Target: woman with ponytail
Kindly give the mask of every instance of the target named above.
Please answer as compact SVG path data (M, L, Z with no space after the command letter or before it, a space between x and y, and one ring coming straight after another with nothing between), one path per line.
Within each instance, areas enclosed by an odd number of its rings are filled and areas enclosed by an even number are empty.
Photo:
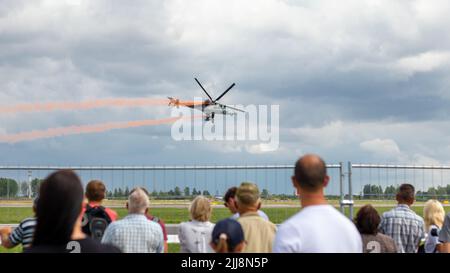
M236 220L228 218L220 221L216 224L213 230L212 235L212 240L210 244L216 253L241 253L245 246L245 242L244 233L242 228L240 224Z

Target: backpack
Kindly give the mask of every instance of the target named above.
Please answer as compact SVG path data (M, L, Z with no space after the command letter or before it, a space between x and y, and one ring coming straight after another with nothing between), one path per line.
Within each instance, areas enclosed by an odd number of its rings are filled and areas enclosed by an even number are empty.
M107 227L112 221L108 214L103 206L99 206L93 207L86 205L86 210L83 216L82 224L82 228L83 232L92 238L99 241L101 240L105 231Z

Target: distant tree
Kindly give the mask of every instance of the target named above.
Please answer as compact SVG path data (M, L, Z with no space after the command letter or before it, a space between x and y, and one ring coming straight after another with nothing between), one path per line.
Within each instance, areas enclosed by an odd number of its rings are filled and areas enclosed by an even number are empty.
M263 189L261 193L261 197L264 198L268 198L269 197L269 193L267 189Z
M174 189L174 196L181 196L182 194L181 190L177 185Z
M438 186L437 190L436 191L437 195L440 196L445 196L447 193L446 187Z
M196 190L195 186L192 191L192 195L195 196L200 195L200 193Z
M366 184L363 188L363 198L366 199L377 199L381 197L383 193L383 190L381 186L376 185Z
M129 191L128 185L125 189L124 193L124 197L128 197L130 193L130 189Z
M152 197L157 197L158 196L158 192L155 190L153 190L153 192L151 194Z
M158 195L159 197L163 197L168 195L167 192L160 191Z
M38 194L40 185L42 184L43 180L41 179L36 178L31 181L31 185L32 197L36 197Z
M429 197L436 198L437 194L437 192L435 188L434 187L430 187L427 192L427 194Z
M204 190L202 194L202 195L206 196L210 196L210 195L209 191L205 190Z
M116 197L120 197L118 195L118 191L116 187L114 190L113 197L118 198Z
M176 193L172 190L171 190L168 192L168 196L174 196L175 194Z
M6 197L10 198L12 197L16 197L19 190L19 186L17 182L15 180L7 178L0 178L0 197Z
M124 192L121 187L120 189L119 187L118 192L118 197L123 197L124 196Z
M28 196L29 188L29 183L25 181L24 181L20 183L20 192L22 196L26 196L26 197Z
M186 197L191 195L190 190L190 188L186 186L184 189L184 196L186 196Z
M112 192L107 190L106 193L106 198L108 198L108 199L112 197Z
M395 186L391 185L386 187L384 193L387 198L391 198L395 196L397 192L397 188Z

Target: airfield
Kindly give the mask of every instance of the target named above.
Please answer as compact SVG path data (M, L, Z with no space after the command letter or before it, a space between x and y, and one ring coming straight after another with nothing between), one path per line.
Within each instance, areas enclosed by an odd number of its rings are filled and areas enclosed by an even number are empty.
M169 252L179 252L179 247L177 235L177 225L184 221L189 221L189 204L190 200L151 200L151 204L149 210L151 214L164 220L169 236ZM0 226L15 226L23 219L33 216L32 203L30 200L2 200L0 203ZM262 205L262 209L269 217L272 222L276 224L280 224L296 213L301 210L299 201L293 200L263 200ZM393 208L397 203L393 200L354 200L355 216L359 208L367 204L372 204L380 214ZM216 200L211 202L213 207L211 221L214 222L232 216L228 209L224 207L223 201ZM104 200L104 206L112 208L118 213L119 219L124 217L128 214L125 205L127 200ZM423 210L424 202L417 202L411 207L418 215L423 216ZM9 250L0 247L0 252L22 252L20 247ZM330 200L329 203L339 210L339 200ZM450 206L446 201L443 205L446 212L450 213ZM348 216L348 207L345 211Z

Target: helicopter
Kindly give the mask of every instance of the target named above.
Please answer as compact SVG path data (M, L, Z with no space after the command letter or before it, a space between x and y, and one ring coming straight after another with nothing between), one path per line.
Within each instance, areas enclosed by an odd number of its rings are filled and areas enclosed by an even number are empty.
M178 98L168 97L169 101L168 106L177 106L175 107L183 106L202 111L205 115L205 121L212 121L214 124L214 118L216 114L227 115L237 115L236 111L246 113L243 110L222 104L218 102L221 98L233 88L236 84L234 83L229 86L222 94L215 99L212 98L202 85L197 78L194 78L197 83L201 88L207 96L209 98L199 102L195 101L180 101Z

